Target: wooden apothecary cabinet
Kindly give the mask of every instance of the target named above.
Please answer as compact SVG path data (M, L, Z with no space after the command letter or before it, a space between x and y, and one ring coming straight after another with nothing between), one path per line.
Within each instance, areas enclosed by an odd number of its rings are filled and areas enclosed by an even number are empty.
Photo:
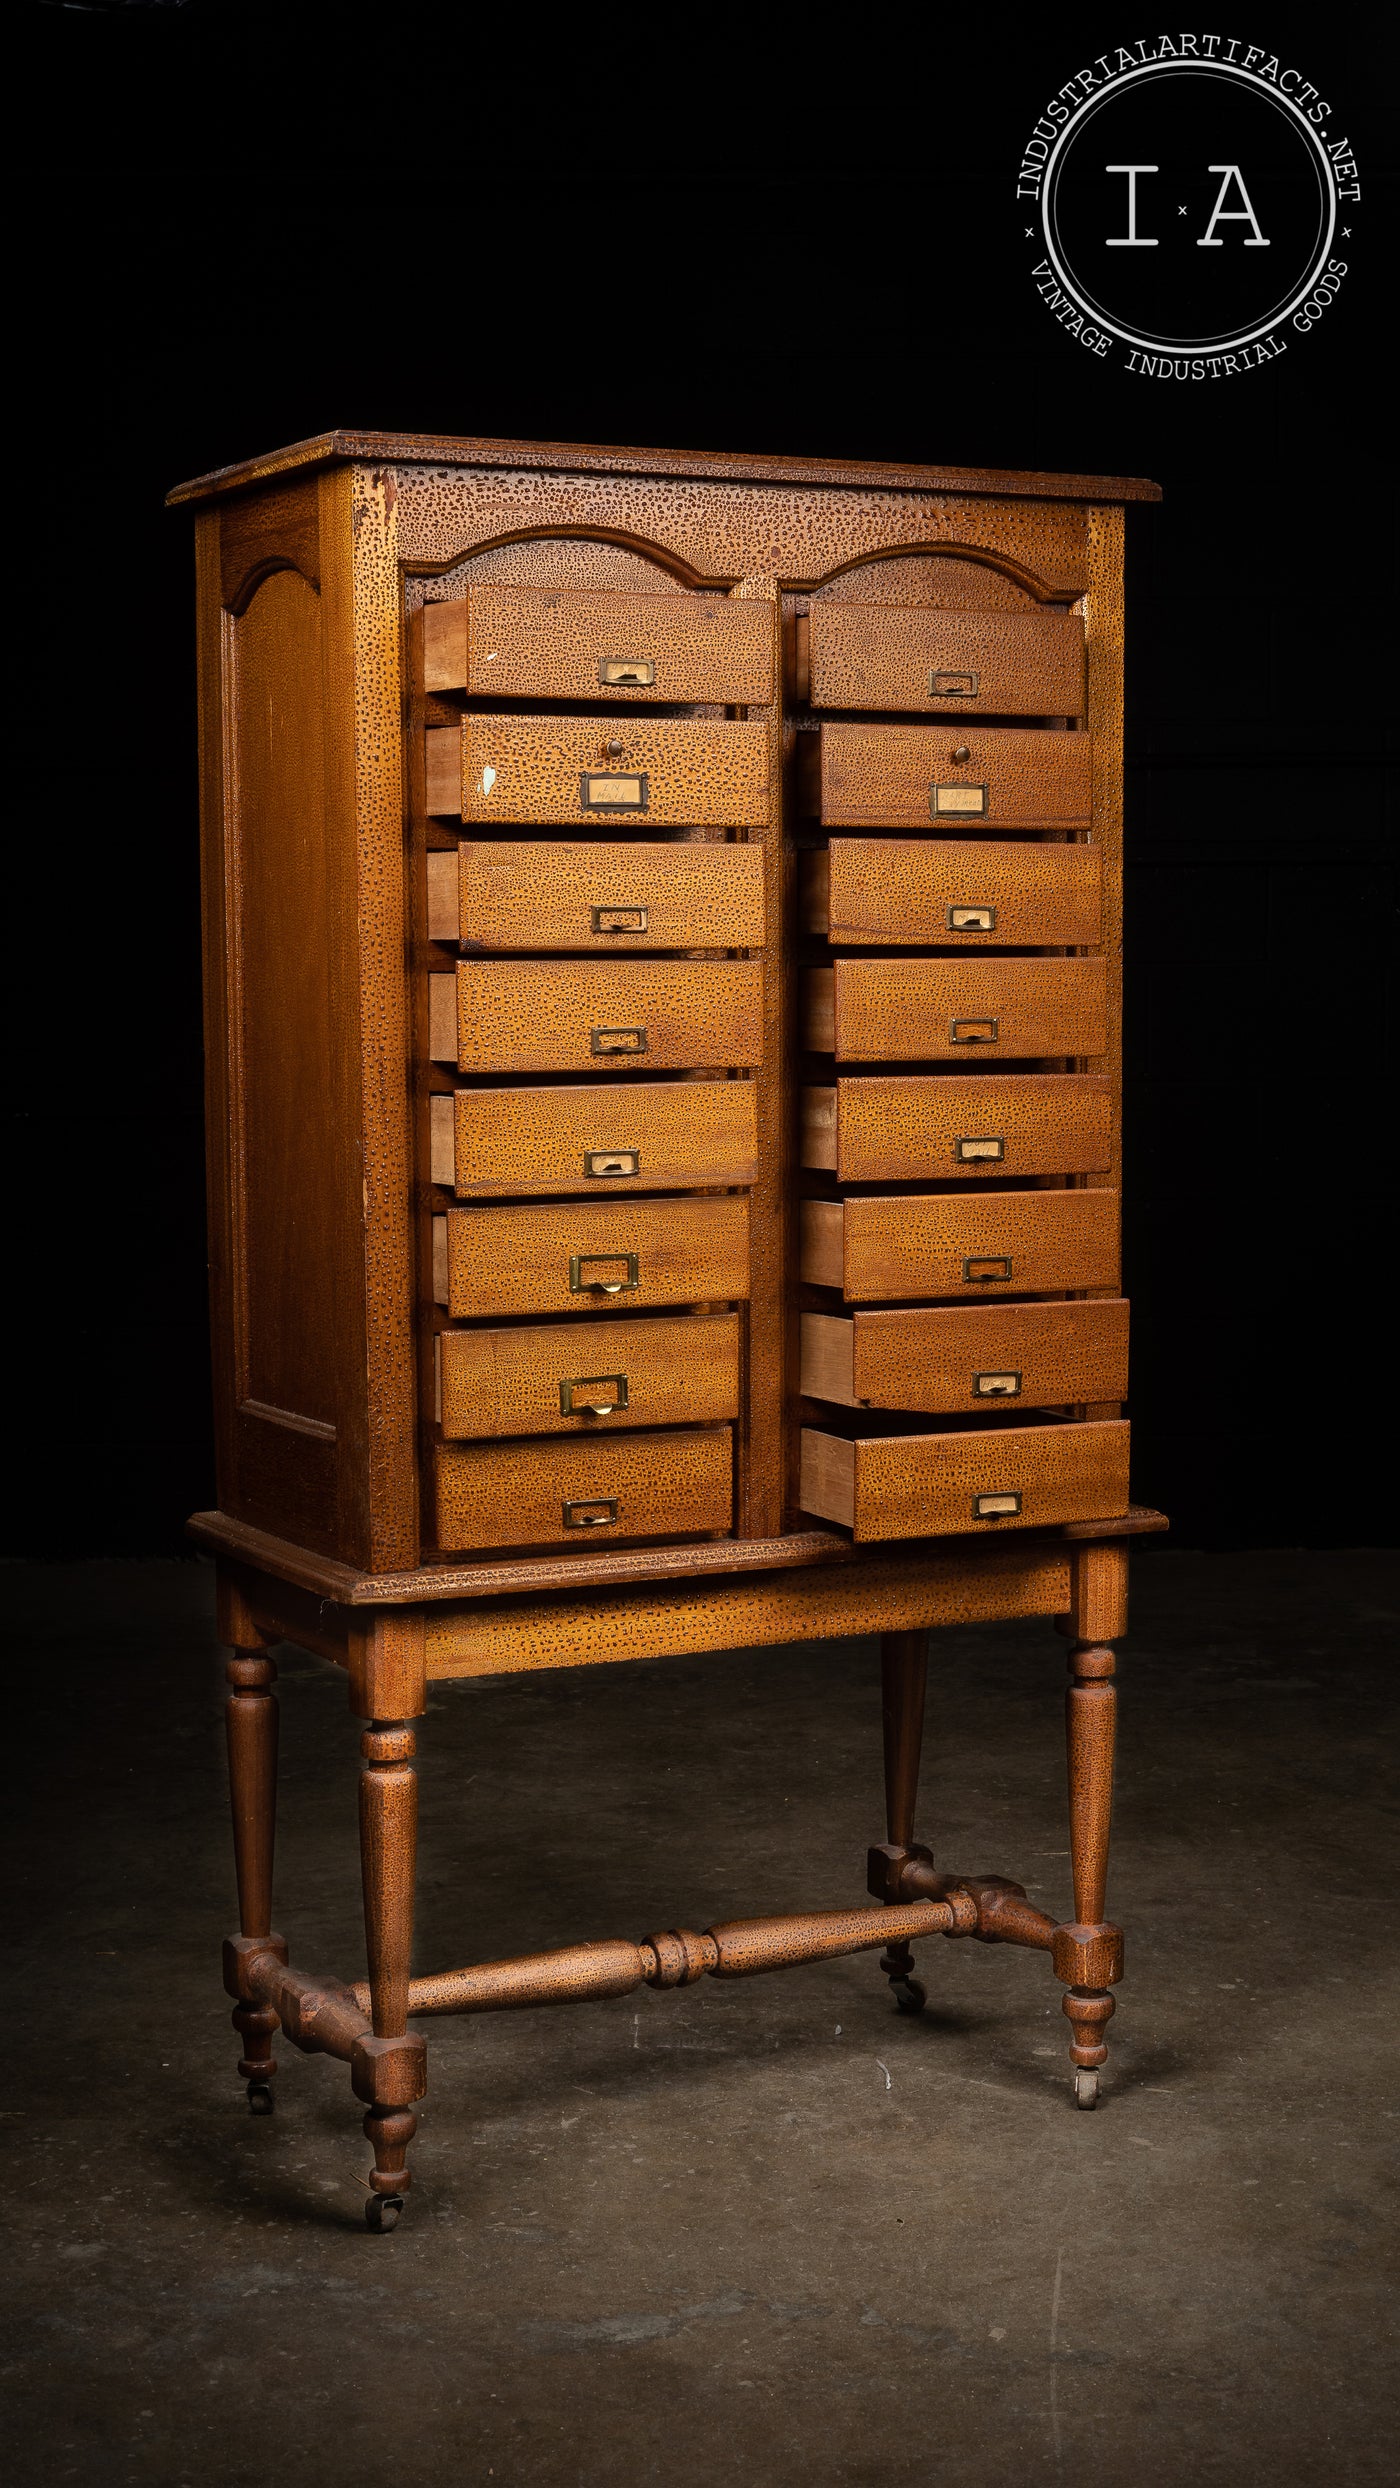
M1104 1914L1116 1635L1124 1628L1127 1541L1161 1519L1128 1503L1126 1320L1118 1262L1123 504L1157 494L1136 481L335 433L179 488L198 529L211 1245L220 1503L193 1531L217 1556L232 1687L229 1722L241 1928L225 1953L252 2106L270 2106L273 2035L348 2059L372 2144L371 2226L398 2218L426 2056L416 2017L666 1986L879 1946L900 2009L920 2008L910 1943L938 1931L1044 1950L1065 1987L1078 2101L1093 2104L1122 1941ZM882 1634L887 1826L868 1863L874 1906L569 1946L528 1960L413 1977L414 1723L437 1680L863 1632ZM1035 1613L1068 1633L1073 1915L1058 1919L1006 1880L942 1872L913 1836L928 1627ZM301 1969L271 1923L278 1639L343 1666L364 1731L360 1793L369 1975L356 1985Z

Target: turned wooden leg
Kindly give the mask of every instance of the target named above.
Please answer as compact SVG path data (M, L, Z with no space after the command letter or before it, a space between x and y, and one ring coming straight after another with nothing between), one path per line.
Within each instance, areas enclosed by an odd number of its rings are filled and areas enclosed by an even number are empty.
M356 2090L369 2101L363 2129L375 2152L366 2216L372 2229L387 2230L396 2224L411 2180L405 2156L418 2124L409 2102L422 2095L423 2042L406 2037L415 1882L417 1803L414 1728L405 1722L374 1721L361 1737L365 1766L360 1782L360 1832L372 2037L359 2043L352 2064Z
M913 1845L927 1678L928 1636L926 1628L882 1635L882 1690L887 1844L906 1850ZM919 2013L926 2003L926 1990L913 1974L913 1953L908 1942L892 1942L879 1961L889 1980L899 2010Z
M234 1649L227 1664L226 1724L241 1943L233 1948L246 1956L278 1944L270 1929L275 1821L279 1707L273 1689L277 1668L264 1649ZM240 2000L231 2017L244 2049L237 2069L246 2082L250 2109L259 2115L272 2112L271 2082L277 2068L270 2044L279 2022L274 2011Z
M1051 1954L1055 1971L1068 1987L1062 2006L1071 2023L1076 2102L1082 2108L1096 2105L1099 2070L1108 2055L1104 2032L1116 2006L1109 1988L1122 1974L1123 1947L1121 1930L1104 1922L1116 1720L1115 1661L1111 1648L1076 1642L1069 1655L1070 1684L1067 1693L1067 1738L1070 1826L1075 1922L1055 1930Z

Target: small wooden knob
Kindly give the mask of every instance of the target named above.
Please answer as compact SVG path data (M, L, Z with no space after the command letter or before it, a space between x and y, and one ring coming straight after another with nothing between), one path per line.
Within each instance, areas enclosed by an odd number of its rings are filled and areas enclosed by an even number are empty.
M956 765L968 762L971 757L970 748L965 744L960 744L951 752L951 759Z

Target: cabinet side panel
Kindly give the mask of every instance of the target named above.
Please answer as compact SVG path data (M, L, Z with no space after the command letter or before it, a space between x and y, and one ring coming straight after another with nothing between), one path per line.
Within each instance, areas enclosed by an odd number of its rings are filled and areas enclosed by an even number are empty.
M296 569L282 567L263 579L244 612L225 620L230 1008L232 1316L240 1509L265 1507L275 1496L280 1526L333 1543L339 1406L332 1278L326 1255L336 1224L331 924L322 728L322 616L319 590Z

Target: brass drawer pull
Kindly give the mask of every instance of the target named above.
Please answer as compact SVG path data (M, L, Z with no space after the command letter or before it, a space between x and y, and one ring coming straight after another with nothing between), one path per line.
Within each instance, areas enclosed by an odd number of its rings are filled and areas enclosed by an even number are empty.
M620 1372L561 1380L559 1386L561 1414L587 1413L601 1417L626 1409L629 1403L627 1374ZM610 1387L615 1395L610 1400L590 1396Z
M590 1031L590 1050L594 1056L639 1055L647 1051L647 1033L645 1027L618 1027L614 1028L595 1028Z
M977 1494L973 1500L973 1516L977 1519L988 1519L1019 1516L1022 1510L1022 1498L1019 1491Z
M973 1255L963 1257L962 1272L964 1283L995 1281L1010 1281L1012 1274L1012 1256Z
M598 681L603 687L654 686L656 674L655 661L604 656L598 663Z
M615 1525L619 1517L618 1498L592 1498L587 1500L565 1501L562 1506L563 1527L570 1529L583 1529Z
M929 786L929 809L934 817L953 815L985 815L988 810L988 788L986 784L934 782Z
M996 907L982 904L949 905L946 916L947 929L951 931L973 931L990 932L995 930L997 919Z
M611 906L594 906L591 910L591 928L594 933L645 933L648 928L648 909L642 905L615 905Z
M577 1254L569 1258L569 1291L576 1293L590 1292L610 1296L635 1290L639 1285L639 1260L637 1252ZM613 1267L620 1262L625 1265L626 1278L584 1277L585 1269L592 1265Z
M586 1176L595 1178L612 1177L634 1177L640 1173L640 1152L634 1148L627 1149L586 1151L583 1156L583 1171Z
M949 1024L949 1042L955 1044L994 1043L999 1041L999 1020L994 1017L952 1019Z
M958 1137L954 1143L954 1156L958 1163L985 1162L1002 1162L1005 1157L1005 1140L1000 1136L981 1137Z
M977 671L934 671L929 674L929 696L934 697L977 697L980 677Z
M1020 1396L1022 1388L1022 1375L1020 1371L990 1371L977 1373L972 1378L972 1393L975 1398L1007 1397Z
M586 810L607 812L646 811L649 803L648 774L605 774L582 773L579 782L579 798L581 807Z

